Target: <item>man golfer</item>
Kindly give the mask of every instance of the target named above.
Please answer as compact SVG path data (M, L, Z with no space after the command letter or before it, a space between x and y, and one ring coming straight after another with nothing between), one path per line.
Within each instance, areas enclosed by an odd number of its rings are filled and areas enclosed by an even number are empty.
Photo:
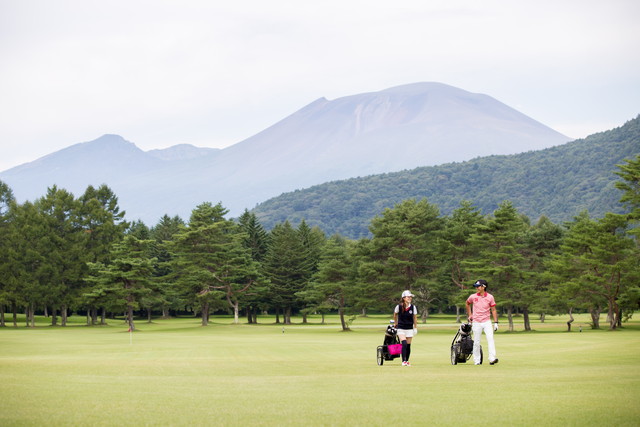
M488 345L490 365L498 364L498 359L496 353L493 333L498 330L498 318L494 296L485 291L488 284L486 280L479 279L473 286L479 291L469 296L466 302L466 308L468 319L472 322L473 338L474 342L473 349L473 355L475 366L481 363L480 345L480 340L483 330L486 336ZM493 328L491 324L491 316L493 316L494 321ZM473 314L470 307L473 306Z

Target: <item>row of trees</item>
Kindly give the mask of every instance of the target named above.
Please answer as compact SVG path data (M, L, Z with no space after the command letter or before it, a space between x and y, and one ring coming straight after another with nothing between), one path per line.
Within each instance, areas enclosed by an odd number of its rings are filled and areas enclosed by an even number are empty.
M599 327L600 312L606 312L609 328L614 329L637 309L640 298L640 252L635 225L640 218L640 156L620 166L618 188L623 191L622 203L629 209L628 215L609 213L596 220L583 211L572 222L559 226L543 216L534 225L507 200L492 214L486 216L466 200L448 216L442 216L437 206L425 200L405 200L370 221L371 237L353 241L336 234L330 237L303 221L296 227L286 221L266 231L253 213L246 212L237 220L226 219L227 210L220 204L203 203L194 209L188 222L165 216L152 229L140 222L127 223L110 188L88 188L78 199L64 189L52 188L36 202L16 203L9 188L0 181L0 325L5 325L5 313L12 312L15 325L18 311L25 309L28 324L33 325L35 310L45 310L55 326L59 320L65 326L69 311L85 311L90 324L105 323L108 316L124 313L133 330L135 312L161 312L164 317L177 312L190 312L201 317L204 326L213 312L230 311L237 323L242 311L253 324L261 312L276 312L278 322L290 323L292 313L300 312L305 322L307 313L339 312L343 329L348 329L347 315L354 313L389 312L403 289L413 290L424 320L432 310L454 309L459 313L475 279L484 277L513 330L513 315L523 314L525 329L530 329L529 313L573 313L574 309L591 312L594 327Z

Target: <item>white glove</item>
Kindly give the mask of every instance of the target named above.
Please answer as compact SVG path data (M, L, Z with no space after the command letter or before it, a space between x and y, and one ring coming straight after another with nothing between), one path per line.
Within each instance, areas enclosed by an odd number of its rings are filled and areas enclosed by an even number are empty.
M414 336L418 334L418 329L416 328L413 329L413 334Z
M498 324L496 321L493 326L494 326L494 331L497 331L498 329Z

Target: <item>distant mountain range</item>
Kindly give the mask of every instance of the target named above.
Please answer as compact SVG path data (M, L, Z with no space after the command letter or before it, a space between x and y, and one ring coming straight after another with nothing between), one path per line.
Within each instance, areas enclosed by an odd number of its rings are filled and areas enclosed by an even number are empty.
M617 166L640 154L640 116L618 128L554 147L519 154L483 157L460 163L452 163L398 172L331 182L284 194L260 204L252 211L267 229L286 220L296 224L303 219L311 226L318 226L329 235L336 233L346 237L357 238L368 236L371 219L403 200L424 198L438 206L443 215L449 215L464 200L470 201L484 214L491 214L503 200L510 200L519 211L535 222L542 214L559 224L568 221L585 209L594 217L601 217L608 212L620 213L625 211L620 201L622 194L613 184L621 179L614 173L621 170Z
M0 179L9 185L19 201L32 200L44 195L47 188L55 184L79 195L90 185L106 184L118 195L121 208L125 210L129 220L140 219L153 226L163 214L178 215L187 220L192 209L202 202L222 203L233 217L279 194L331 181L467 160L481 156L520 153L565 144L569 138L486 95L472 93L440 83L416 83L375 92L344 97L331 101L321 98L254 136L224 149L210 149L181 145L162 150L143 151L118 135L105 135L93 141L76 144L31 162L0 173Z

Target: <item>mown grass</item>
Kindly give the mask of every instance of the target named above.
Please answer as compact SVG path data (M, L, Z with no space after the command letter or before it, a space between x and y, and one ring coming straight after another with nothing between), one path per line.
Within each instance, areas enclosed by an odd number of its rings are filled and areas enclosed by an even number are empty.
M276 325L271 317L260 318L258 325L232 325L230 317L220 316L208 327L200 326L198 319L155 319L153 324L138 321L139 331L130 335L121 319L100 327L84 327L82 317L66 328L46 326L48 319L39 319L37 328L11 327L0 329L0 426L65 425L255 425L259 426L302 425L370 426L408 423L422 425L640 425L640 322L632 321L621 331L589 330L587 317L577 317L572 334L567 332L564 317L550 317L544 324L534 322L534 332L523 333L519 323L514 334L501 330L496 337L499 365L450 365L449 348L457 327L452 316L432 316L414 340L411 368L402 368L397 359L378 367L375 349L381 343L388 316L372 316L354 320L351 332L341 332L337 317L330 316L324 326L316 316L308 324Z

